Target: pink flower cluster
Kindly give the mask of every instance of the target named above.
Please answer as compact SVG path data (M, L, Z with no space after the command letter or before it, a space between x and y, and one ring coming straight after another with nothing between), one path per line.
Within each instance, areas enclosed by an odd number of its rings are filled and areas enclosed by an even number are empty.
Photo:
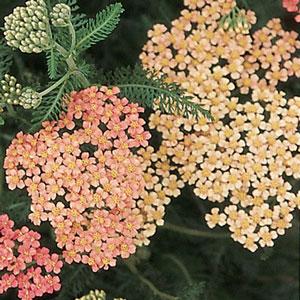
M10 288L18 288L18 298L25 300L29 300L43 295L47 293L51 294L59 290L61 286L59 277L53 274L59 274L63 265L57 254L50 254L49 249L41 246L39 241L40 237L39 233L30 230L26 227L23 227L19 230L13 230L14 222L10 220L7 215L0 215L0 271L5 272L0 278L0 294L4 293Z
M285 9L289 12L293 12L298 14L295 16L295 20L298 22L300 22L300 13L299 4L299 0L282 0L282 4Z
M112 89L92 87L71 94L67 112L57 121L43 123L43 129L33 135L19 133L12 143L8 150L4 165L6 169L7 181L10 189L21 188L26 188L32 199L31 213L29 217L35 225L39 225L43 221L49 221L55 230L57 245L63 250L63 257L67 263L80 262L90 265L94 271L115 265L117 255L126 258L134 252L138 234L143 225L143 216L136 203L144 188L143 170L138 156L133 152L139 147L146 147L151 133L144 131L143 126L146 122L138 116L144 110L136 104L129 103L126 98L118 99L119 88Z

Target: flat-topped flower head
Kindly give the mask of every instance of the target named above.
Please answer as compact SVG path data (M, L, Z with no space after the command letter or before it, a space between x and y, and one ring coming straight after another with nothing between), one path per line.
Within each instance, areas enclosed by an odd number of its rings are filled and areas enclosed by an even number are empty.
M292 213L297 207L296 183L299 179L299 155L300 137L298 132L300 111L299 96L289 99L278 87L280 83L286 82L291 76L299 76L296 52L300 47L297 33L284 31L279 19L272 19L262 28L250 33L246 30L232 30L225 23L242 16L249 27L257 21L254 12L237 10L235 1L229 0L219 1L185 0L186 7L181 13L180 17L173 21L169 31L165 25L156 25L149 32L149 40L144 47L140 57L144 67L154 72L159 76L165 76L167 81L179 84L193 97L194 101L212 113L214 121L210 122L204 118L196 120L166 115L159 110L159 105L150 118L149 127L161 133L162 139L160 148L155 152L150 150L142 154L147 161L142 162L149 181L158 183L146 185L147 193L143 194L146 200L141 204L152 218L163 216L163 206L154 210L153 205L154 192L160 192L168 197L177 197L185 183L192 185L197 196L215 203L225 203L224 211L216 207L205 217L209 227L228 225L234 239L251 251L255 251L259 247L272 246L274 239L283 234L291 225ZM287 209L287 216L280 212ZM287 180L288 176L295 181Z
M84 90L71 93L67 111L58 121L44 122L41 130L33 135L19 133L8 148L5 163L7 183L10 189L25 188L32 200L30 219L36 226L48 220L54 229L58 245L63 251L63 255L67 263L80 262L90 265L94 271L116 265L117 256L126 258L136 251L136 244L140 244L140 236L144 231L145 222L143 212L138 208L137 201L144 190L145 183L140 155L135 154L137 150L147 146L151 134L143 129L144 122L138 115L144 110L137 105L129 103L127 99L118 97L119 88L109 89L105 87L91 87Z
M59 277L56 275L60 273L63 264L59 257L56 253L51 254L48 248L41 247L39 240L41 236L36 232L30 230L25 226L20 229L14 230L14 222L10 220L7 215L0 215L0 268L1 272L0 281L0 294L4 293L11 288L18 288L18 299L29 300L59 291L61 286Z

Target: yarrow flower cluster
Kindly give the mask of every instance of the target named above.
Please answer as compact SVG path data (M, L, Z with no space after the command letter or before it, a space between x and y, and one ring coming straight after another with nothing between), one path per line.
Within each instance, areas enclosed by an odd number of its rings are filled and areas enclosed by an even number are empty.
M47 8L46 3L42 0L30 0L26 2L26 7L16 7L13 12L13 13L6 17L5 16L4 31L4 35L8 45L11 47L16 48L25 53L39 53L43 51L48 48L50 43L49 34L49 21Z
M94 291L90 291L90 293L89 294L84 296L80 298L76 298L75 300L106 300L106 294L103 290L99 291L100 290L96 290ZM120 298L114 298L114 300L124 300L126 299Z
M0 82L0 95L2 102L11 105L21 105L23 108L28 109L37 107L40 103L42 98L39 93L35 91L30 88L22 88L21 84L17 83L17 81L15 77L8 74L5 74L3 79Z
M54 27L64 27L69 25L71 18L71 8L67 5L63 3L59 3L54 6L52 11L50 14L51 21Z
M67 263L80 262L90 265L94 271L116 265L116 256L124 258L135 252L137 245L148 225L144 221L143 213L137 206L137 201L144 188L143 172L138 155L133 153L139 148L147 146L150 135L143 127L145 121L138 116L144 109L124 98L118 98L119 88L112 89L92 87L81 91L71 93L67 112L57 121L43 122L43 129L33 135L18 133L8 150L4 165L9 189L26 188L32 200L30 219L36 226L48 220L55 230L57 244L63 251L63 257Z
M282 0L282 4L285 9L289 12L296 13L297 15L295 17L296 22L300 22L300 15L299 0Z
M288 99L284 93L277 88L278 84L287 81L290 76L300 77L300 59L294 55L300 47L297 32L284 32L279 19L271 19L265 27L251 34L224 29L220 22L222 16L227 15L236 5L235 1L184 0L185 7L180 17L172 22L172 27L169 31L164 25L155 25L148 35L149 39L140 58L145 68L156 71L157 76L166 75L167 81L178 83L194 97L194 101L211 111L215 121L210 123L202 117L198 121L165 115L157 109L150 117L149 127L162 133L162 142L158 151L148 148L144 164L148 178L148 190L149 196L156 191L153 182L161 182L168 190L167 196L178 196L184 184L193 185L195 194L200 198L219 203L226 203L223 211L216 207L205 217L209 227L228 225L234 239L253 252L259 247L273 246L273 240L279 235L283 235L287 228L291 227L292 213L296 208L300 208L300 194L296 185L300 177L300 157L299 153L300 137L298 130L300 114L300 96ZM254 24L256 20L254 13L250 11L244 11L248 24Z
M59 257L56 253L51 254L48 248L41 247L40 242L40 234L31 230L24 226L20 229L14 230L14 222L10 220L7 215L0 215L0 275L0 294L4 293L10 288L18 288L18 297L23 300L30 300L36 297L40 297L46 294L51 294L61 289L60 278L56 275L60 273L63 264Z

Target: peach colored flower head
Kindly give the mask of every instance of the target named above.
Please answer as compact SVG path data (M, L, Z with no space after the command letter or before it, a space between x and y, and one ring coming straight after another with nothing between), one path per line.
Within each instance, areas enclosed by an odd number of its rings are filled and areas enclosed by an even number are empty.
M25 226L20 229L13 230L14 222L6 215L0 215L0 268L1 272L0 281L0 294L4 293L11 288L18 288L18 298L25 300L29 300L59 291L61 286L59 277L56 275L60 273L63 264L57 253L50 254L49 249L41 246L39 241L41 237L37 232L30 230Z
M299 62L294 54L300 47L297 32L284 31L279 19L272 19L262 28L250 34L243 31L226 30L220 24L220 20L236 5L235 1L193 0L185 0L186 7L168 30L166 26L160 25L161 30L156 32L154 39L151 34L142 52L140 58L145 68L155 71L158 76L166 76L166 81L180 84L195 101L212 112L215 120L210 122L204 118L196 120L165 115L158 108L150 117L149 127L161 133L162 137L160 148L156 151L150 148L145 152L141 153L146 160L143 165L148 183L146 187L147 192L143 194L144 200L141 204L148 213L149 217L154 217L155 193L160 192L169 198L177 197L185 184L191 185L198 197L216 203L223 203L223 209L215 207L205 218L209 227L228 225L233 239L251 251L255 251L259 247L272 246L274 240L291 226L292 212L299 206L299 196L295 195L300 177L299 166L299 155L300 137L298 132L300 111L299 97L287 98L286 94L279 89L279 84L285 82L292 76L299 77ZM250 11L242 12L249 24L254 24L256 20L255 14ZM161 206L159 213L164 214Z
M44 122L41 130L33 135L19 133L8 149L5 163L7 183L10 189L21 188L26 188L32 200L30 219L36 226L48 220L55 230L57 244L63 251L64 258L67 263L80 262L87 264L95 271L115 265L117 256L126 258L134 252L144 225L143 215L137 205L137 201L144 190L145 182L139 155L135 154L136 150L147 146L151 134L143 129L144 121L138 116L144 110L136 104L129 103L127 98L118 98L119 88L91 87L84 90L71 93L67 111L62 115L58 121Z

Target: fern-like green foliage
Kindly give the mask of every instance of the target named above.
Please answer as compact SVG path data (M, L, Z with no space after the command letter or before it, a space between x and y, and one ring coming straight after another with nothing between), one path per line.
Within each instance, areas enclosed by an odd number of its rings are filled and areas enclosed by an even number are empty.
M48 71L48 75L51 80L52 80L56 79L58 74L57 73L58 69L59 57L60 54L54 49L56 48L51 48L46 54Z
M95 283L99 282L89 266L83 265L79 265L65 265L61 274L61 280L63 283L62 289L59 294L55 299L57 300L74 299L74 296L80 296L88 290L90 290Z
M205 291L206 283L204 282L197 282L199 283L194 283L185 287L181 292L180 294L180 298L178 299L185 300L197 300L201 299L201 295L203 295Z
M67 80L62 83L58 90L55 90L47 95L43 97L42 103L40 105L35 111L34 109L33 115L32 122L34 125L32 129L34 129L38 126L43 122L47 120L57 120L64 109L64 101L63 96L71 90L69 87L68 81Z
M10 49L5 43L3 39L1 39L0 42L0 80L1 80L3 76L7 73L12 63L12 53Z
M103 10L98 13L94 19L89 19L87 23L80 29L78 30L77 35L77 41L76 50L79 52L83 51L89 48L95 44L107 38L116 27L120 20L120 16L124 10L121 3L116 3L108 6Z
M9 192L5 190L6 191L1 191L0 204L0 214L5 213L9 215L11 219L13 219L17 225L23 225L28 219L28 215L30 212L30 198L27 196L21 191L15 191L13 195L13 198L11 192ZM5 211L2 209L5 208Z
M187 117L193 117L197 119L202 115L209 119L212 119L210 112L204 109L199 104L192 102L192 97L187 95L185 90L184 90L174 83L167 83L164 77L157 78L153 74L142 69L141 65L136 65L133 69L129 67L120 68L114 71L102 75L102 84L113 85L118 86L121 90L121 94L128 99L139 103L144 106L153 108L155 100L159 100L160 109L164 112L169 114L180 115Z
M75 75L71 75L65 78L61 85L50 93L43 97L42 102L38 108L34 110L32 119L33 127L30 129L33 131L38 128L41 123L48 120L57 120L60 116L63 111L65 111L66 107L67 100L67 96L70 92L75 90L79 90L85 87L77 78ZM49 85L50 86L55 82L50 82Z

